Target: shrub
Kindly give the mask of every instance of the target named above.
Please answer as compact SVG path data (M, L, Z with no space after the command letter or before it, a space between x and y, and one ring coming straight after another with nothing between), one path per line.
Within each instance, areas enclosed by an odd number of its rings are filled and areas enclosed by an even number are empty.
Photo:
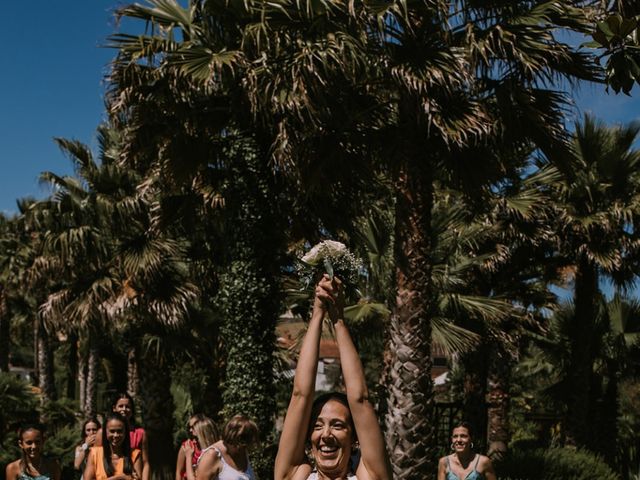
M30 384L10 373L0 372L0 427L2 434L25 421L32 421L37 419L36 409L38 404L37 398Z
M565 448L552 448L547 450L539 449L526 451L520 450L513 450L495 465L499 478L504 480L508 479L517 480L590 480L596 478L600 480L619 480L619 476L598 456L590 452Z

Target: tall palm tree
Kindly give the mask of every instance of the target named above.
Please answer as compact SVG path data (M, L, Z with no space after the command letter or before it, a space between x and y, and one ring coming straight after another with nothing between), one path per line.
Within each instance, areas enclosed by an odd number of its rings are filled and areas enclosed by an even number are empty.
M638 258L638 232L637 228L640 186L638 170L640 151L632 147L640 132L640 124L610 127L586 115L582 122L577 124L571 155L562 157L550 156L562 172L562 178L552 187L554 196L557 200L556 228L560 254L566 263L574 268L573 297L575 312L573 330L576 334L571 337L571 374L570 385L571 399L567 422L567 444L588 445L588 409L590 394L590 373L594 358L596 319L601 277L605 276L621 286L629 285L635 277L634 269Z
M431 214L434 198L434 181L445 178L477 188L494 181L509 168L508 158L496 156L493 147L502 143L516 149L534 144L544 151L565 146L562 122L563 94L551 88L555 78L598 78L593 62L551 34L556 27L584 30L589 25L580 8L586 2L516 2L487 6L471 2L390 3L382 5L329 2L191 2L186 10L173 1L151 1L145 6L136 5L122 9L122 15L149 20L157 35L114 37L121 54L114 84L111 103L113 112L124 112L132 100L148 107L155 99L165 106L170 99L158 96L172 66L179 72L168 84L182 100L187 89L198 94L201 104L220 130L233 119L239 127L254 131L260 145L267 145L275 167L303 184L311 172L325 175L324 187L339 192L349 172L365 173L385 168L393 173L396 211L395 253L397 300L390 326L387 438L397 478L417 478L432 470L433 395L430 377L430 329L435 310L435 287L431 281ZM478 156L482 158L482 168L476 168ZM164 108L176 115L182 110Z

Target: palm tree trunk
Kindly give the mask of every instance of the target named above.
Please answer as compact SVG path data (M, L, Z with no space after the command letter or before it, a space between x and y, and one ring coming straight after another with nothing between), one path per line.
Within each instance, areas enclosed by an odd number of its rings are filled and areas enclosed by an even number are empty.
M593 366L593 340L599 295L598 284L598 276L596 268L583 254L579 259L576 270L574 295L575 315L573 320L571 342L571 363L569 367L569 392L565 443L570 446L587 446L589 437L589 429L588 416L591 394L591 378Z
M0 285L0 372L9 372L10 335L10 324L8 307L4 288Z
M127 353L127 393L133 397L136 401L139 397L139 393L140 385L138 369L138 360L135 347L131 347Z
M624 455L617 456L618 451L625 450L620 447L618 436L618 417L620 412L619 401L618 380L620 373L620 367L618 361L610 359L606 361L607 367L607 376L608 380L601 398L594 399L589 417L592 428L590 437L589 447L603 457L604 461L622 474L624 467L622 458Z
M49 335L44 326L42 319L38 318L36 321L37 361L38 367L38 383L42 396L43 402L49 402L57 399L54 379L54 371L52 346Z
M470 422L474 429L474 438L475 448L481 451L485 448L486 431L485 427L487 423L487 407L486 402L488 367L487 356L489 355L488 348L482 343L477 349L462 356L462 363L464 367L463 388L463 417L466 421Z
M79 393L78 395L80 408L83 413L85 412L86 398L87 372L87 365L88 363L87 358L87 354L82 348L79 349L78 362L78 373L77 371Z
M87 370L85 390L85 401L83 410L86 417L94 416L97 411L97 389L98 379L99 357L99 349L95 331L89 331L89 347L86 370Z
M507 451L507 447L510 439L510 435L508 425L508 415L509 395L508 391L510 367L510 359L499 345L493 344L488 348L489 356L489 370L487 380L487 431L488 455L499 460Z
M68 345L67 368L65 371L66 377L66 389L65 396L70 399L76 399L76 380L78 376L78 337L76 333L69 333L67 341Z
M154 480L170 480L174 479L175 455L173 444L173 424L174 404L170 389L171 385L171 379L170 372L166 363L157 358L154 351L141 349L140 362L140 397L143 407L143 424L145 429L148 446L148 457L150 473L150 478Z
M391 459L395 479L422 479L431 477L436 470L435 448L434 396L431 375L431 333L430 318L432 307L429 254L431 245L429 238L433 190L427 162L420 158L416 152L411 152L410 160L398 177L396 188L396 266L397 300L390 324L390 333L386 355L389 361L387 370L386 427L386 439Z

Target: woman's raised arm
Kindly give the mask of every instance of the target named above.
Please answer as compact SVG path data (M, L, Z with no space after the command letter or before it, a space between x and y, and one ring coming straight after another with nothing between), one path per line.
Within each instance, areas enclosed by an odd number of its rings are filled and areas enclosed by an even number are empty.
M290 479L295 473L298 467L305 463L305 457L304 446L306 441L314 394L323 318L325 313L325 307L319 295L319 287L317 287L312 316L301 347L295 374L292 394L285 418L275 463L274 472L275 480L283 480Z
M380 428L375 410L370 402L362 364L347 327L343 319L343 309L344 303L342 289L339 279L335 279L332 283L321 283L321 286L329 291L334 300L333 304L329 309L330 317L334 324L340 357L340 362L346 390L347 398L351 414L360 443L361 461L355 476L360 479L384 480L391 479L391 470L382 433ZM365 468L366 474L360 470Z

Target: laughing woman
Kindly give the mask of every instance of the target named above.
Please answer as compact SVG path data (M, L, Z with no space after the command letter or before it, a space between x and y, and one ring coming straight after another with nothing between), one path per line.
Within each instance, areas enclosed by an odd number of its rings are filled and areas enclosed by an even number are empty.
M61 470L57 462L44 456L43 452L44 440L44 428L38 424L30 424L21 428L18 433L18 442L21 452L21 458L8 464L6 468L6 480L60 480L61 474Z
M496 480L496 477L491 460L487 457L473 452L473 445L472 432L470 424L466 422L460 422L452 430L451 444L452 454L443 457L439 460L437 480Z
M317 285L311 320L301 348L290 402L284 422L275 464L275 480L318 480L322 479L343 480L391 480L391 473L383 438L373 406L369 401L362 365L343 318L344 299L341 282L335 277L332 281L326 274ZM346 394L333 393L321 396L314 403L315 384L323 319L326 313L334 324ZM311 463L307 460L304 447L310 447ZM360 458L353 466L352 457Z
M140 480L142 476L142 466L141 451L137 449L132 449L130 439L127 419L119 413L113 412L106 417L102 431L102 446L92 446L83 476L83 480Z

